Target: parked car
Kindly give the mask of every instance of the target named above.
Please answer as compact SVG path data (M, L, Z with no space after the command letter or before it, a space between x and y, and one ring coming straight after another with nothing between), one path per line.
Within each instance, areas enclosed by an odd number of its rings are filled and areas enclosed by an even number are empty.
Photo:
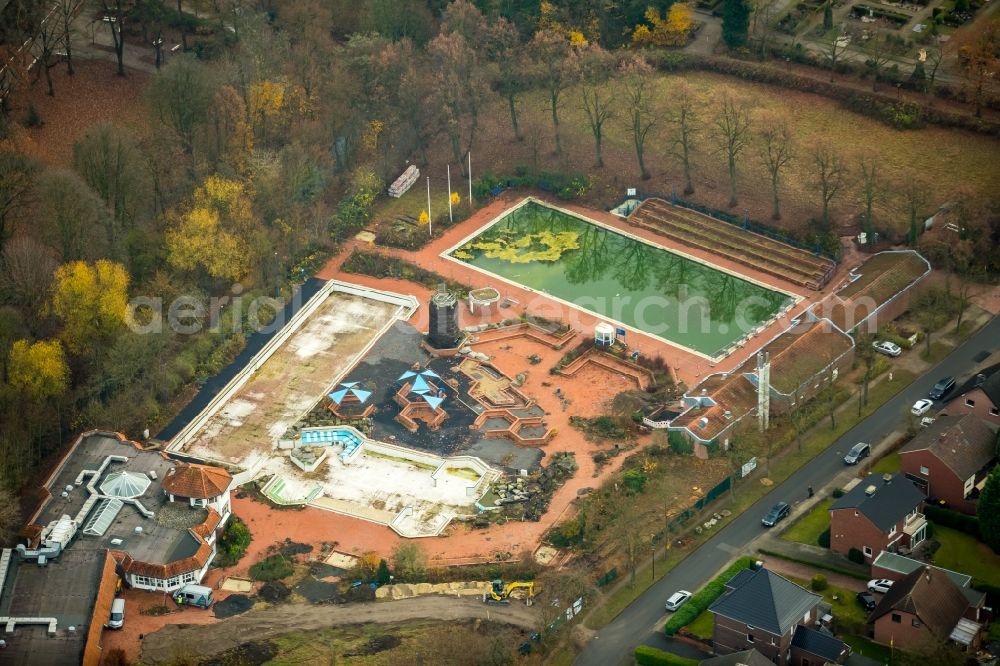
M691 591L681 590L670 596L665 605L665 609L669 612L675 611L682 605L689 600L692 595Z
M883 594L887 593L893 584L893 581L888 579L873 579L868 582L866 586L869 592L875 592Z
M857 599L867 611L873 611L877 604L874 597L870 592L864 591L857 594Z
M772 527L790 514L790 506L784 502L777 502L763 519L762 517L762 524L766 527Z
M903 349L894 343L887 341L877 341L873 343L874 350L892 357L898 357L901 353Z
M940 379L934 386L929 393L929 397L933 400L939 400L943 398L955 387L956 383L955 377L948 377Z
M921 416L927 413L933 406L933 401L926 399L920 399L914 403L911 409L911 414L917 416Z
M850 465L854 465L870 455L871 451L870 444L859 442L845 455L844 460L845 464Z
M926 428L930 425L934 423L936 419L933 417L926 416L921 419L920 424L920 428Z
M121 597L116 597L112 603L110 615L106 627L112 629L120 629L124 626L125 612L125 599Z

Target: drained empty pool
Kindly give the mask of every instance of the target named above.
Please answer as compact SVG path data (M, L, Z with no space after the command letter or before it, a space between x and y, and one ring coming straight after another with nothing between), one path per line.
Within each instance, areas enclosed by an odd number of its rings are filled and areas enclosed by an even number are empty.
M713 358L724 354L736 342L771 319L793 300L789 295L544 204L528 199L445 255L496 276L638 330L649 333Z

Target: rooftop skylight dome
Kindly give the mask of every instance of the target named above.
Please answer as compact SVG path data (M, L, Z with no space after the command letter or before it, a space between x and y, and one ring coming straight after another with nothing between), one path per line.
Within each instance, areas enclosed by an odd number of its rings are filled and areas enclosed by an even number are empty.
M100 485L101 494L108 497L124 498L128 499L142 496L152 482L145 474L121 470L113 472L107 475Z

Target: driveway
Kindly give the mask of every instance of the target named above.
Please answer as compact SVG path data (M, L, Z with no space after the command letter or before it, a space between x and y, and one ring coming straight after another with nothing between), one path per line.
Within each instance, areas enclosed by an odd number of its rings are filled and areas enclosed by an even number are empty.
M925 396L940 376L953 375L961 382L976 366L975 356L986 350L995 350L1000 344L1000 317L996 317L935 366L804 466L717 533L644 593L594 636L574 662L580 666L607 666L620 663L631 664L634 647L641 643L666 648L662 628L665 618L662 602L676 589L697 590L737 556L748 552L751 543L761 534L760 517L777 501L792 502L806 498L808 487L820 488L845 468L841 457L857 441L878 442L898 426L915 400Z

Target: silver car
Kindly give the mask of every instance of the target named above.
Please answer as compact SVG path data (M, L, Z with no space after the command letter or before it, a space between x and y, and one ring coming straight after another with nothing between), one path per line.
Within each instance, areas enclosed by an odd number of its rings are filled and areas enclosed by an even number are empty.
M666 611L671 612L675 611L688 600L689 600L692 595L689 591L682 590L674 593L666 602L665 607Z
M894 343L887 341L877 341L873 343L874 349L879 352L892 357L898 357L901 353L903 349Z

